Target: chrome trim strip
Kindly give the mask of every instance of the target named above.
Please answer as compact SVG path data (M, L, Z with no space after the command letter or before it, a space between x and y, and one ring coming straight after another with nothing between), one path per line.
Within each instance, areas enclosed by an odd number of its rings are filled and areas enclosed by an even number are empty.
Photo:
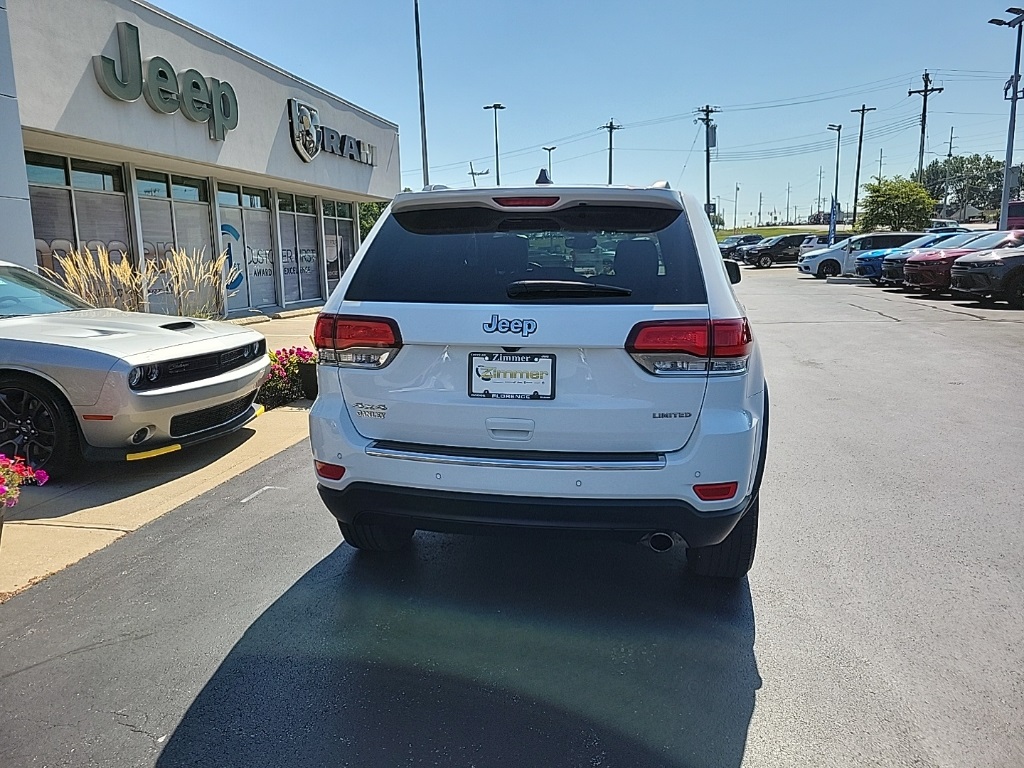
M663 454L659 454L656 460L618 461L591 461L518 459L475 457L464 457L399 450L369 446L365 450L366 456L451 465L496 468L525 469L545 469L579 471L614 470L659 470L666 468L667 462Z

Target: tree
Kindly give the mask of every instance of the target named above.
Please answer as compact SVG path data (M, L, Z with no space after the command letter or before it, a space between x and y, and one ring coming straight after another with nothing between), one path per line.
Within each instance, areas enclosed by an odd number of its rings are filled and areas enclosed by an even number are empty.
M936 202L923 185L898 176L890 179L878 179L865 185L866 192L862 216L858 216L858 225L862 232L886 227L893 230L921 229L927 226L933 212Z
M379 218L388 204L387 202L365 202L359 204L359 211L360 233L364 238Z
M714 213L709 216L710 222L713 228L717 230L725 228L725 222L723 216L719 213Z
M948 157L934 160L924 169L924 185L932 196L939 200L946 198L951 212L962 211L969 205L983 210L998 208L1001 200L1004 163L988 155L975 154ZM1011 190L1011 196L1016 197L1020 190L1015 188Z

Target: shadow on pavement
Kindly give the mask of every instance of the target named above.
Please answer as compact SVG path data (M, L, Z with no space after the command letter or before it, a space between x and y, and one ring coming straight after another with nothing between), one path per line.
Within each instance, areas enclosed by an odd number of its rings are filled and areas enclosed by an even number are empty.
M56 519L82 510L116 502L155 488L195 472L239 448L255 435L255 431L247 426L233 433L168 455L131 463L111 462L84 463L69 477L55 478L42 487L28 487L24 489L18 505L7 511L6 521Z
M355 552L344 544L303 576L249 627L190 707L163 750L157 766L275 767L440 765L445 766L740 766L760 679L754 654L754 615L747 581L728 586L679 576L683 555L662 555L621 544L449 537L420 533L412 551L390 558Z

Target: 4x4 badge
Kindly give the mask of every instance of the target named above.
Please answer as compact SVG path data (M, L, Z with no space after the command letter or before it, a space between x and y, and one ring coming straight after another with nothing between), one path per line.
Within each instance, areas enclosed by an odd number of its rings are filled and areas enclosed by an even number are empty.
M527 337L536 331L538 327L537 321L530 319L502 319L495 313L489 322L483 324L483 330L487 333L516 333L521 335Z

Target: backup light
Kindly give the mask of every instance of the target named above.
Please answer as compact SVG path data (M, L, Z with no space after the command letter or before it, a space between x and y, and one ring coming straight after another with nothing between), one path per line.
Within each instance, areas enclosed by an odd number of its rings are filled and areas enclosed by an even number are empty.
M681 375L698 373L727 374L743 373L746 369L753 341L747 318L730 319L653 321L638 324L632 329L625 345L627 351L642 368L656 375Z

